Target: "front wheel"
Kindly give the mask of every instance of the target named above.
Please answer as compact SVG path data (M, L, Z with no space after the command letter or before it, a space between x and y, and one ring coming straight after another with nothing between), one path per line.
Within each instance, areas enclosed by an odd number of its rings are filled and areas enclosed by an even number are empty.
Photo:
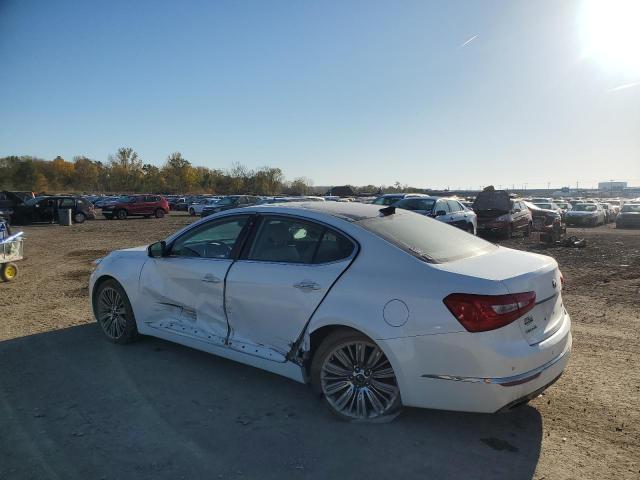
M106 337L112 342L122 344L130 343L138 339L139 335L136 324L132 308L126 293L120 284L114 280L105 280L99 287L94 297L93 306L95 316L97 321Z
M466 230L469 233L473 235L476 235L475 229L473 223L468 223Z
M74 215L74 222L79 224L84 222L86 220L86 216L83 213L79 212Z
M155 212L155 217L158 218L163 218L165 216L165 212L161 209L157 209Z
M189 211L189 215L191 216L195 216L195 214L196 214L194 209L192 208L190 208Z
M323 400L333 414L343 420L367 422L393 419L401 410L400 392L394 371L388 359L379 347L369 338L355 331L339 330L329 335L320 346L314 356L311 367L311 379L314 390L323 396Z

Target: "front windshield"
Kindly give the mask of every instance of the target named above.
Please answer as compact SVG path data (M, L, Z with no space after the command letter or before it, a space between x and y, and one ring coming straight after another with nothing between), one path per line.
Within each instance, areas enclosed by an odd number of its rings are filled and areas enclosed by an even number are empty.
M578 204L572 209L576 211L593 212L597 209L596 205L590 204Z
M395 214L361 220L358 224L369 231L395 245L414 256L428 262L442 263L484 254L497 249L495 245L447 224L425 216L402 210L397 210Z
M640 204L627 204L622 207L621 212L629 212L640 213Z

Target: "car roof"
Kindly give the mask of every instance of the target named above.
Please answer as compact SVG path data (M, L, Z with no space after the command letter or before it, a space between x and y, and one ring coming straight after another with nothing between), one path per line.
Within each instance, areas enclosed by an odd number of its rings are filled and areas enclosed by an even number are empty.
M291 202L279 204L268 204L249 207L245 207L246 210L263 213L302 213L313 212L332 216L353 222L380 216L381 205L377 205L354 202L322 202L312 201L310 202Z

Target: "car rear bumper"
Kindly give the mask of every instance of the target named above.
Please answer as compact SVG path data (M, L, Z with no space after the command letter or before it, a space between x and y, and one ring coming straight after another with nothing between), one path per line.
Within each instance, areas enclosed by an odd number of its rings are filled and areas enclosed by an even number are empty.
M520 332L505 326L504 335L497 335L492 341L489 336L480 336L466 332L379 341L381 346L391 361L397 376L404 406L472 412L492 413L511 408L538 395L558 378L567 366L572 346L569 315L565 315L562 325L552 336L535 345L530 345L525 341L513 341ZM475 336L476 341L470 341L470 336Z

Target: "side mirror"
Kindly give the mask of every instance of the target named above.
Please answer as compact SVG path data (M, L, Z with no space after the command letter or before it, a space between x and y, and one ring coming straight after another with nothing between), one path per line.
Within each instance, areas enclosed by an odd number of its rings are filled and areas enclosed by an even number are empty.
M160 241L152 244L148 246L148 256L154 258L160 258L166 256L167 250L165 241Z
M445 214L447 213L443 210L438 210L435 215L436 217L441 216L447 215Z

